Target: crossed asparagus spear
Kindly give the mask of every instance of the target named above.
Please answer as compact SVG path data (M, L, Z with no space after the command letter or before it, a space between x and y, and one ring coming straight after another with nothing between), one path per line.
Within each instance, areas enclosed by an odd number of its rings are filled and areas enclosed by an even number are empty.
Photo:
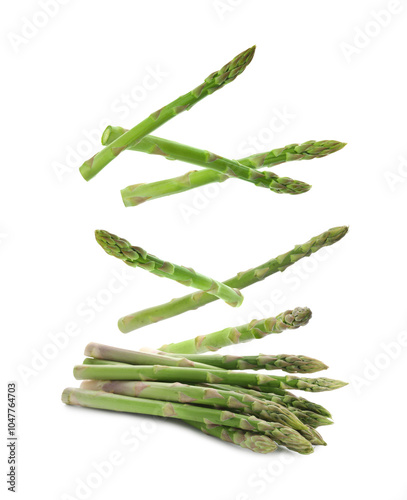
M168 159L179 160L203 167L206 170L190 172L175 178L148 184L137 184L121 190L125 206L134 206L149 200L181 192L214 182L222 182L231 177L237 178L271 190L277 193L300 194L309 190L311 186L303 182L279 176L271 172L258 171L260 167L296 160L317 158L325 156L343 148L346 144L336 141L309 141L302 144L292 144L282 148L236 160L230 160L213 153L149 135L153 131L181 112L191 109L193 105L235 79L250 63L254 55L255 47L251 47L237 56L218 71L211 74L198 87L155 112L130 130L119 127L108 126L102 136L102 144L106 147L79 168L84 179L89 180L102 170L106 165L126 149L160 155Z

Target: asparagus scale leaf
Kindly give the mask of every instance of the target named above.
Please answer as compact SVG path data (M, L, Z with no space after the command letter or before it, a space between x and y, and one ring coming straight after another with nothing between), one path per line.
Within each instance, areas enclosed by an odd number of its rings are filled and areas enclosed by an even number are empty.
M123 151L133 142L139 140L165 123L172 118L184 111L189 109L199 101L233 81L238 75L242 73L251 61L255 50L255 45L241 53L219 70L211 74L196 88L153 113L147 118L118 138L90 159L85 162L80 168L80 172L86 181L90 180Z
M273 274L278 272L282 272L290 266L305 257L307 257L324 247L329 246L337 242L345 236L348 231L348 227L343 226L330 229L303 244L296 246L291 250L254 268L239 273L235 276L224 282L224 284L232 288L242 289L260 281ZM189 295L179 298L174 299L169 302L136 312L119 319L118 324L119 329L124 333L170 318L191 310L195 310L211 302L217 300L215 296L206 293L196 292Z
M282 313L275 317L268 318L263 320L254 320L248 324L227 328L223 330L205 335L198 336L193 339L162 346L158 349L163 352L192 354L203 353L209 351L215 351L223 347L250 341L254 339L260 339L270 334L278 334L288 329L296 329L307 324L310 319L312 314L310 309L298 307L293 310L289 310Z
M192 269L170 263L162 260L148 253L143 249L139 247L133 246L126 240L104 230L95 230L95 236L97 241L105 252L121 260L126 264L132 267L140 267L160 277L166 277L176 281L186 286L191 286L222 299L229 305L233 307L240 306L243 300L243 296L239 290L235 290L225 284L214 280L196 272Z

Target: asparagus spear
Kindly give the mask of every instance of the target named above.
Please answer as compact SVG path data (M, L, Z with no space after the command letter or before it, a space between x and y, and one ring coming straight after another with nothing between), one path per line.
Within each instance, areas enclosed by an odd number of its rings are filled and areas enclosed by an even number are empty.
M123 349L91 342L86 347L84 353L87 356L110 362L112 361L134 365L159 365L199 368L213 368L211 365L200 362L194 362L183 357L175 357L156 353L135 351Z
M235 79L238 75L242 73L253 58L255 47L251 47L237 56L218 71L213 73L207 77L203 83L193 90L177 99L166 106L153 113L147 118L118 138L90 159L85 162L80 168L80 172L87 181L91 179L133 142L140 140L145 136L153 131L181 112L188 110L200 100L216 91Z
M269 370L275 370L280 369L289 373L314 373L328 368L325 364L316 359L301 355L288 355L284 354L276 355L267 355L263 354L257 355L241 356L209 354L210 355L190 354L179 354L175 356L180 356L194 362L204 362L208 365L228 370L246 370L244 369L258 370L262 369Z
M131 185L121 190L122 199L125 206L135 206L151 199L185 191L212 182L222 182L231 177L240 179L251 183L259 187L263 187L279 194L285 193L295 195L307 192L312 187L303 182L286 177L280 177L272 172L262 171L243 165L237 161L228 159L207 151L181 145L168 141L171 145L162 150L160 154L206 168L202 171L192 171L180 177L152 183ZM208 174L208 169L212 170L216 174ZM182 149L186 150L185 154L180 153Z
M278 334L288 329L296 329L307 324L312 314L310 309L298 307L293 310L288 310L280 314L276 318L272 317L262 320L254 320L248 324L228 328L206 335L197 336L193 339L167 345L164 345L158 349L163 352L176 353L195 354L210 351L215 351L223 347L236 344L247 342L254 339L260 339L270 334Z
M294 414L304 423L312 427L316 427L324 425L330 425L334 422L328 419L331 418L331 414L322 406L311 402L302 397L297 397L287 391L280 395L270 393L266 393L238 386L233 386L225 384L202 384L207 387L208 387L251 395L257 399L265 403L270 402L274 402L289 409Z
M292 376L273 376L233 371L178 367L154 365L77 365L74 369L74 377L79 380L91 379L100 380L134 380L172 382L178 382L191 384L212 383L222 383L252 388L261 387L261 391L267 392L267 388L296 389L311 392L329 391L348 385L344 382L325 378L300 378Z
M235 290L227 285L195 272L193 269L173 264L162 260L148 253L140 247L131 246L127 240L120 238L113 234L103 230L95 230L95 236L97 241L105 252L121 260L126 264L132 267L140 267L158 276L172 279L186 286L192 286L211 295L222 299L229 305L236 307L240 306L243 300L243 296L239 290Z
M256 399L266 404L273 402L281 406L288 408L292 414L296 416L300 421L309 426L314 428L325 425L331 425L333 422L327 418L327 417L313 411L304 409L300 411L296 406L292 406L285 400L306 401L305 408L309 408L309 405L315 406L316 405L307 401L302 398L297 398L290 394L286 391L287 395L283 396L269 393L268 394L248 389L244 389L238 386L234 386L211 384L203 384L203 386L213 387L236 392L243 394L253 394ZM90 358L85 358L82 364L99 365L122 365L126 363ZM330 413L325 410L326 415Z
M267 436L263 434L255 433L221 425L206 424L185 420L185 422L194 427L209 435L219 438L224 441L236 444L244 448L246 448L258 453L269 453L275 451L277 447L276 443Z
M306 399L302 397L298 397L288 392L284 394L280 395L276 394L273 392L266 392L255 390L248 390L243 388L239 388L239 392L240 391L250 394L255 397L266 400L273 401L277 403L287 405L291 409L296 408L305 411L311 411L322 416L330 418L332 417L329 411L322 406L318 404L311 402Z
M62 394L62 400L65 404L132 413L138 413L194 421L209 425L213 424L239 428L248 431L261 432L272 438L276 443L303 454L308 454L314 452L311 443L295 430L289 427L273 422L267 422L252 416L246 416L227 411L223 411L215 409L184 404L166 402L125 396L98 391L70 388L66 388Z
M236 160L241 164L255 169L282 164L291 161L308 160L327 156L345 147L346 143L333 140L329 140L315 141L311 140L300 144L292 144L266 152L256 154ZM168 159L173 160L182 159L191 154L189 146L151 135L147 135L141 141L131 143L127 149L131 151L135 151L164 156ZM104 131L101 139L102 145L108 145L129 130L122 127L108 125ZM164 154L167 147L171 152L171 154ZM208 174L213 171L207 169Z
M254 415L267 421L276 422L301 431L307 431L307 427L285 407L271 402L266 404L249 395L232 391L220 390L206 387L182 384L178 382L172 383L144 381L122 381L100 380L87 380L81 383L81 389L100 391L128 396L180 403L185 403L230 409L232 411L240 411L250 415Z
M303 258L309 256L324 247L335 243L345 236L348 230L346 226L331 229L313 238L304 244L295 246L292 250L273 259L261 265L247 271L239 273L232 278L224 282L229 287L241 289L260 281L277 272L282 272L288 267ZM169 302L136 312L119 319L118 324L119 329L124 333L176 316L190 310L194 310L216 300L215 296L199 292L196 292L180 298L174 299Z
M146 201L182 192L214 182L222 182L230 178L230 176L214 170L207 168L203 170L189 172L181 176L148 184L137 184L126 188L121 191L123 201L126 206L134 206ZM240 164L254 169L296 160L305 160L323 157L343 148L346 144L336 141L309 141L302 144L293 144L277 149L237 160ZM208 156L208 152L202 152L188 146L154 136L148 135L139 142L133 143L127 148L129 150L161 155L168 159L184 161L205 167L205 161L200 161ZM308 191L310 185L287 178L281 178L272 173L273 179L269 189L278 193L298 194ZM102 145L109 144L128 130L121 127L109 125L102 134Z

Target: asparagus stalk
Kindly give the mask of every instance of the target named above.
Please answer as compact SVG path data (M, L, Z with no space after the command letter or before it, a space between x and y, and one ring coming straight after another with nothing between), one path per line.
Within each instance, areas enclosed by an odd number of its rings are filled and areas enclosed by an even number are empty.
M300 410L295 406L291 406L289 402L285 402L289 393L285 397L280 395L261 393L257 391L247 389L247 390L237 386L233 386L212 384L203 384L203 385L216 388L218 387L226 390L247 394L253 393L254 397L265 404L273 402L281 406L285 407L302 422L308 426L315 428L325 425L331 425L333 422L325 416L310 410ZM126 363L90 358L85 358L82 364L97 365L122 365ZM289 396L291 400L295 398L295 400L306 401L302 398L296 398L292 395ZM307 401L305 407L316 404ZM328 415L330 413L325 410Z
M259 153L236 160L241 164L256 169L277 165L293 161L307 160L325 157L345 147L346 143L333 140L329 140L315 141L311 140L300 144L292 144L263 153ZM184 158L190 154L188 150L193 149L188 146L155 136L147 135L141 141L131 143L127 149L131 151L135 151L164 156L170 160L176 160ZM129 130L122 127L108 125L104 131L101 139L102 145L108 145ZM164 150L168 148L173 154L165 154ZM207 174L212 173L211 169L206 169Z
M332 245L344 237L349 229L345 226L330 229L301 245L297 245L291 250L259 266L240 273L223 283L229 287L241 289L260 281L277 272L282 272L297 261L314 253L326 246ZM197 292L180 298L174 299L169 302L136 312L119 319L118 324L119 329L124 333L173 317L188 311L197 309L217 299L214 295Z
M296 389L311 392L318 392L334 390L348 385L344 382L325 378L300 378L289 375L285 376L276 376L221 370L209 370L205 369L152 365L77 365L74 369L74 377L79 380L91 379L98 380L134 380L170 382L178 382L191 384L212 383L235 385L257 389L257 387L261 387L261 391L267 392L267 388Z
M235 290L227 285L195 272L193 269L173 264L162 260L148 253L140 247L131 246L127 240L120 238L113 234L103 230L95 230L96 239L105 252L121 260L126 264L132 267L139 267L149 271L157 276L164 277L174 280L186 286L192 286L215 297L223 299L229 305L236 307L240 306L243 300L243 296L239 290Z
M246 370L244 369L258 370L262 369L269 370L275 370L279 369L289 373L312 373L327 369L328 367L320 361L303 355L288 355L284 354L276 355L267 355L263 354L250 356L245 355L241 356L209 354L210 355L190 354L180 354L175 356L180 356L194 362L204 362L208 365L228 370Z
M222 425L239 428L248 431L261 432L272 438L276 443L303 454L308 454L314 452L311 443L295 430L289 427L273 422L267 422L252 416L245 416L228 411L224 411L185 404L174 403L131 397L108 393L81 389L68 388L63 391L62 400L65 404L132 413L138 413L193 421L203 423L207 425Z
M180 144L168 141L172 145L161 150L161 155L170 157L215 171L215 174L208 175L208 170L189 172L183 176L152 183L131 185L121 190L122 199L125 206L135 206L151 199L181 192L213 182L222 182L231 177L240 179L251 183L259 187L263 187L279 194L285 193L295 195L307 192L311 186L303 182L286 177L281 177L271 172L260 171L244 165L234 160L230 160L205 150L184 146ZM179 151L187 149L184 155Z
M247 342L254 339L260 339L270 334L278 334L288 329L296 329L307 324L312 314L310 309L298 307L293 310L289 310L282 313L277 316L261 320L254 320L248 324L228 328L206 335L201 335L189 340L162 346L158 349L163 352L176 353L194 354L203 353L209 351L215 351L226 346Z
M178 382L172 383L144 381L122 381L100 380L87 380L81 383L81 389L100 391L128 396L180 403L185 403L230 409L232 411L239 411L249 415L254 415L267 421L276 422L300 431L307 431L307 427L285 407L272 402L264 403L249 395L231 391L222 390L206 387L182 384Z
M86 347L84 353L87 356L101 360L105 360L109 363L113 361L133 365L160 365L184 367L199 368L213 368L211 365L200 362L194 362L183 357L176 357L148 352L133 351L91 342Z
M224 441L229 442L258 453L269 453L275 451L277 448L277 444L264 434L260 434L230 427L226 427L222 425L204 424L185 420L185 422L207 434L218 438Z
M223 182L231 177L221 172L207 168L203 170L189 172L181 176L148 184L137 184L126 188L121 191L123 201L126 206L135 206L145 201L182 192L215 182ZM346 144L336 141L309 141L302 144L293 144L277 149L237 160L242 165L254 169L296 160L305 160L323 157L343 148ZM183 161L205 167L206 158L211 157L209 152L197 150L188 146L154 136L148 135L139 142L133 143L127 148L129 150L161 155L168 159ZM271 174L273 180L269 186L272 191L279 193L298 194L308 191L311 186L300 181L296 181L286 177L282 178L274 174ZM107 145L128 130L121 127L109 125L102 134L102 144ZM219 164L223 160L218 158Z
M183 111L188 110L199 101L234 80L238 75L242 73L253 58L255 46L243 52L237 56L218 71L213 73L207 77L203 83L193 90L153 113L147 118L115 140L98 153L84 163L80 168L80 172L86 181L90 180L115 158L133 142L138 141Z
M286 407L304 423L313 427L318 427L321 425L330 425L334 422L328 419L333 416L322 406L311 402L304 398L295 396L287 391L280 395L256 391L252 389L224 384L202 384L206 387L210 387L227 391L238 392L250 395L259 400L265 403L269 402L273 402Z

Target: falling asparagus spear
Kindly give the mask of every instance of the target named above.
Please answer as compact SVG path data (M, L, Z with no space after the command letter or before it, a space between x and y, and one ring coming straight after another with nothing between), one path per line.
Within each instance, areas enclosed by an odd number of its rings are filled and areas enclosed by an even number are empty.
M311 392L318 392L336 390L348 384L344 382L325 378L299 378L291 375L283 376L273 376L235 371L220 370L152 365L75 365L74 370L74 375L77 380L84 380L88 379L101 380L146 380L166 382L178 382L192 384L210 383L236 385L256 389L267 392L268 388L289 389L296 389Z
M121 191L123 201L126 206L135 206L146 201L182 192L214 182L222 182L234 176L225 174L221 171L211 169L216 165L227 168L230 161L217 156L216 163L212 162L208 167L203 170L189 172L181 176L169 179L146 184L138 184L129 186ZM266 153L258 154L237 160L239 164L254 169L296 160L308 160L314 158L320 158L339 150L346 145L337 141L309 141L302 144L292 144L283 148L275 149ZM207 151L200 150L178 143L157 137L149 135L131 145L126 149L164 156L168 159L184 161L204 167L208 166L207 161L214 156ZM266 186L277 193L300 194L309 190L311 185L285 177L281 177L269 172L270 185ZM107 126L102 136L102 144L108 144L127 131L120 127Z
M80 168L80 172L86 181L90 180L97 174L133 142L141 139L183 111L191 109L191 107L204 98L234 80L238 75L242 73L251 61L255 50L255 46L241 53L219 70L208 76L203 83L191 91L155 112L130 130L118 138L90 159L85 162Z
M313 448L310 442L295 430L289 427L273 422L266 422L254 416L247 416L236 413L209 408L183 404L166 402L125 396L98 391L70 388L66 388L62 394L62 401L66 404L101 409L132 413L145 414L193 421L206 424L222 425L239 428L246 431L261 432L269 436L276 443L303 454L309 454L313 452Z
M210 182L216 181L221 182L229 178L235 178L249 182L257 186L266 188L276 193L301 194L308 191L311 186L303 182L286 177L281 177L271 172L266 172L244 165L237 161L225 158L208 151L186 146L170 141L160 140L160 146L153 146L156 152L158 147L159 154L168 157L204 167L204 175L197 172L191 172L180 178L171 179L150 184L137 184L126 188L121 191L123 201L126 206L132 206L137 205L152 198L157 198L171 193L171 191L181 192L191 188L208 183L201 180L210 178ZM208 169L215 171L215 175L208 174Z
M253 339L260 339L270 334L278 334L283 332L288 329L296 329L309 323L312 314L310 309L298 307L293 310L289 310L282 313L275 317L268 318L263 320L254 320L247 324L235 327L228 328L205 335L201 335L189 340L162 346L158 349L163 352L176 353L194 354L203 353L209 351L214 351L227 346L247 342Z
M243 300L243 296L239 290L235 290L228 286L196 272L192 269L170 263L162 260L148 253L140 247L131 246L128 241L104 230L95 230L95 236L97 241L104 250L109 254L121 260L128 265L132 267L139 267L145 269L158 276L169 278L187 286L192 286L215 297L220 298L233 307L239 307Z
M231 279L225 281L224 284L233 288L242 289L253 284L258 282L275 273L283 271L296 262L305 257L309 256L324 247L329 246L337 242L345 236L348 231L348 227L342 226L333 228L313 238L304 244L295 246L293 249L252 269L239 273ZM136 312L119 319L118 324L119 329L124 333L173 317L188 311L197 309L216 300L216 296L200 292L196 292L180 298L174 299L169 302Z

